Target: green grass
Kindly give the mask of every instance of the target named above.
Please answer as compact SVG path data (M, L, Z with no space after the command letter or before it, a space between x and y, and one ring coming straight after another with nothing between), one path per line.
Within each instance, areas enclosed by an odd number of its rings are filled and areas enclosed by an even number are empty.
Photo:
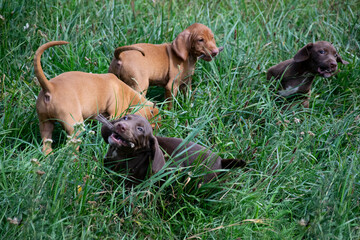
M66 1L0 0L0 81L0 236L7 239L241 239L360 239L360 128L360 60L360 6L357 0L341 1L326 0L317 2L305 0L255 1L152 1L148 0L130 1ZM160 172L132 190L125 191L122 174L116 178L108 175L102 167L102 160L108 148L99 134L100 125L88 123L82 137L81 150L76 159L61 127L57 126L54 135L55 153L46 157L42 154L35 102L40 89L35 79L32 62L35 51L43 43L53 40L67 40L70 44L49 49L43 54L42 63L47 78L72 70L106 74L115 47L140 42L158 43L171 42L181 31L194 22L199 22L211 27L218 45L226 48L213 62L198 61L193 79L193 91L187 96L178 95L171 111L161 110L163 120L159 135L186 138L213 149L225 158L236 157L248 161L247 169L239 169L226 173L221 179L197 188L196 177L204 173L199 169L187 169L180 171ZM315 78L309 110L297 107L281 113L281 106L274 104L274 95L270 90L275 83L266 82L266 69L283 60L290 58L307 42L326 40L334 43L343 59L349 61L349 65L340 65L341 72L330 79ZM147 97L162 101L162 89L152 88ZM10 223L8 217L21 219L20 225ZM156 183L161 178L166 180L160 188ZM40 166L30 160L38 159ZM37 170L46 172L41 177ZM190 175L193 181L185 181ZM94 136L89 130L97 131Z

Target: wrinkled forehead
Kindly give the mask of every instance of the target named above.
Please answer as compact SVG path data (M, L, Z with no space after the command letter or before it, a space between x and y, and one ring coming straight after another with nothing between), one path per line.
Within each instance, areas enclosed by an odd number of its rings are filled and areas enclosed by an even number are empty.
M150 124L147 119L139 115L131 114L124 116L123 118L119 119L119 121L123 120L123 122L125 118L128 123L135 126L143 126L141 127L152 129Z
M328 42L322 41L321 42L317 42L313 44L313 48L315 51L320 50L326 50L334 52L336 52L336 50L332 44Z
M131 114L127 114L129 115L126 115L122 118L126 118L131 121L138 123L146 124L149 121L145 120L147 119L139 115Z
M206 38L210 38L214 37L214 35L211 30L206 26L202 24L196 23L188 27L187 30L190 31L191 34L195 36L201 36Z

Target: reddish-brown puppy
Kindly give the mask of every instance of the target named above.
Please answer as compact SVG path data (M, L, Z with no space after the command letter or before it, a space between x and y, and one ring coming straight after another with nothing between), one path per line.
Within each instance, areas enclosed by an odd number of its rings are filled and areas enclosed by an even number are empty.
M172 96L176 96L179 89L184 93L186 87L191 88L191 81L197 59L200 57L206 61L211 61L222 49L217 48L214 35L209 28L202 24L196 23L190 26L178 35L172 43L166 43L158 45L142 43L131 45L142 49L142 54L138 51L127 51L128 46L120 47L115 50L113 59L109 68L109 72L114 74L123 81L137 91L145 95L149 85L161 86L165 88L165 97L170 101Z
M337 52L333 45L330 42L323 41L313 43L309 43L301 49L298 52L293 58L280 63L279 64L268 69L267 75L267 79L281 79L281 87L279 94L284 97L294 96L297 94L304 94L308 95L304 97L303 106L307 108L309 107L309 99L311 91L311 87L315 76L319 75L326 78L330 77L338 72L338 63L347 64L349 63L343 60Z
M95 117L98 113L103 113L111 117L120 116L125 111L129 112L133 108L137 108L137 113L149 119L158 114L158 109L154 107L154 104L148 101L138 93L122 82L114 75L110 73L106 74L96 74L80 72L66 72L48 81L42 70L40 59L43 52L51 46L67 44L69 42L61 41L53 41L43 45L35 52L34 63L35 74L42 88L36 102L36 108L40 123L40 131L43 142L43 151L47 154L52 151L51 145L54 122L57 121L61 123L68 134L72 135L74 131L74 124L85 121L84 119Z
M128 174L133 183L137 183L145 178L148 172L155 173L159 171L164 167L166 156L170 156L172 163L170 166L178 166L185 167L201 163L206 169L207 173L203 180L207 182L214 178L219 174L213 170L222 169L226 169L245 166L245 161L234 159L222 159L216 154L199 145L192 142L185 144L183 139L176 138L158 137L154 136L152 129L149 123L145 118L135 115L127 115L120 119L111 122L111 124L104 124L101 131L103 139L110 145L104 161L104 166L114 171L123 171Z

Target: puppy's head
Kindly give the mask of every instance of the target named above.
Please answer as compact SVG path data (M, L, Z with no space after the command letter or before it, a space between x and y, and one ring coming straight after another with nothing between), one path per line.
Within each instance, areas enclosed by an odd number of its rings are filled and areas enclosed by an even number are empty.
M202 60L203 59L207 61L211 61L221 50L217 47L215 42L214 35L210 29L204 25L198 23L194 23L178 35L176 39L172 43L172 48L179 57L184 61L191 55L197 58L198 57L202 56Z
M158 142L156 138L153 134L152 128L149 122L143 117L136 115L130 114L112 122L115 128L111 129L105 125L102 127L101 132L103 138L105 142L114 147L119 151L126 153L130 153L134 155L141 155L149 151L152 162L152 166L153 172L157 172L164 166L165 162L163 154L159 147Z
M342 59L332 44L328 42L324 41L317 42L308 44L301 49L299 51L294 57L294 62L302 62L307 61L310 63L311 71L314 73L326 78L336 74L338 67L338 62L344 64L348 64L348 62L343 60Z

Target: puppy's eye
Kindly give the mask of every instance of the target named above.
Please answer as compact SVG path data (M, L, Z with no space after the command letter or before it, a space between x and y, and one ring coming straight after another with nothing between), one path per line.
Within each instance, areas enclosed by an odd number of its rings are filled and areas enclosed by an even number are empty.
M205 39L201 38L197 40L200 42L203 42L204 40Z
M142 127L137 127L137 130L141 132L144 132L144 128Z
M338 54L335 54L334 57L338 57Z
M124 118L123 116L123 120L127 121L128 119L128 117L126 115Z
M324 54L326 52L324 50L320 50L318 51L320 54Z

